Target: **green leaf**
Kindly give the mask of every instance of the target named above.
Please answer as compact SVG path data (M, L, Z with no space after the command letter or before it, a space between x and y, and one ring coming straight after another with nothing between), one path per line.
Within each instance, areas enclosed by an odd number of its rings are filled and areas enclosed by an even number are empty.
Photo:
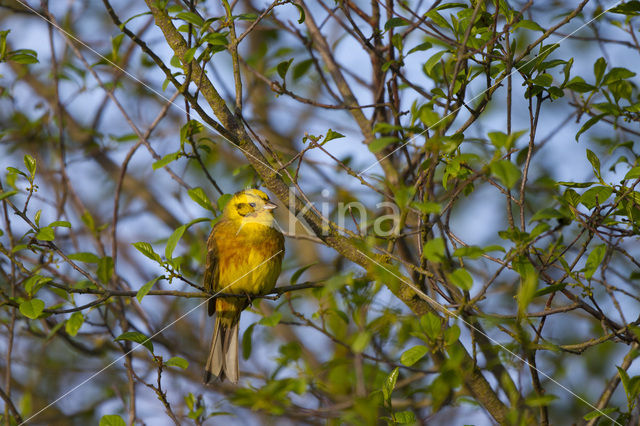
M539 31L544 32L545 30L537 23L533 21L525 19L522 19L512 27L514 30L518 28L522 28L534 31Z
M4 191L0 192L0 200L2 200L9 197L14 195L18 193L18 191L17 190L14 190L5 192Z
M598 58L594 64L594 73L596 85L599 85L602 80L607 64L604 58L600 57L601 58Z
M530 220L530 222L538 221L548 219L557 219L565 217L562 213L555 209L550 207L546 207L536 212Z
M410 204L416 208L422 213L427 214L440 214L442 207L439 203L427 201L426 202L418 201L414 201Z
M553 83L553 78L550 74L546 73L542 73L544 74L539 74L537 77L532 80L531 81L532 84L540 86L547 87L551 86Z
M289 59L289 60L281 62L277 65L277 71L279 76L284 80L285 80L286 75L290 66L293 61L293 58Z
M537 238L538 236L547 231L550 229L550 225L548 223L543 222L539 223L538 223L530 233L530 238L533 239Z
M432 47L432 43L428 42L424 42L416 46L410 50L409 51L407 54L408 55L417 51L424 51L429 49Z
M126 332L117 337L114 341L130 341L138 343L148 349L153 354L153 345L150 339L143 334L139 332L133 332Z
M400 360L401 363L406 366L412 366L421 359L428 353L428 348L423 345L418 345L409 349L402 354Z
M584 188L589 187L593 185L598 182L572 182L560 181L556 184L572 188Z
M299 79L307 73L313 63L313 59L309 59L301 61L294 66L292 72L292 77L295 81Z
M615 67L610 70L605 76L603 82L604 85L608 85L615 82L628 79L633 77L637 74L625 68L619 67Z
M163 277L155 277L142 286L138 291L136 295L136 298L140 304L145 295L146 296L153 286L158 280L162 278Z
M609 12L614 13L623 14L629 16L635 16L640 15L640 1L632 0L624 3L620 3L611 9L609 9Z
M192 12L188 12L184 11L186 12L181 12L176 15L176 18L180 19L186 22L194 25L198 27L202 26L204 22L202 18L198 15Z
M323 144L330 141L334 139L342 138L346 137L344 135L338 132L336 132L331 129L329 129L326 136L322 142L322 144Z
M597 178L601 180L601 175L600 168L601 166L600 161L596 154L591 151L591 150L587 149L586 151L587 153L587 157L593 168L594 173Z
M593 248L587 259L584 270L585 277L590 280L602 262L605 256L606 252L606 246L604 243Z
M31 176L32 178L35 174L36 170L36 161L32 156L28 154L24 156L23 160L25 165Z
M415 194L415 187L411 186L407 186L400 184L398 187L393 189L393 193L395 201L398 207L403 210L406 209L409 203L413 198Z
M192 393L188 393L185 397L184 395L184 400L189 410L193 410L194 408L195 402L195 398L193 394Z
M519 313L524 313L534 297L537 289L538 281L538 275L534 267L527 260L518 271L521 276L521 282L516 296L517 300Z
M124 34L122 33L111 38L112 50L111 55L111 59L114 61L118 61L118 52L122 43L123 37L124 39Z
M597 89L597 87L589 84L584 81L581 77L577 76L567 82L564 87L579 93L584 93L591 92Z
M258 323L261 325L265 326L272 327L276 326L280 321L282 317L282 313L276 311L271 315L267 317L263 317Z
M35 51L28 49L18 49L20 50L12 51L8 59L17 63L24 64L26 65L31 64L38 63L37 54Z
M583 205L589 209L593 209L596 205L600 205L604 204L611 195L613 193L613 189L607 186L597 186L590 188L581 195L580 200Z
M168 259L172 259L172 254L177 244L182 237L186 229L186 225L182 225L175 230L169 238L166 245L165 250L165 257Z
M16 168L12 167L7 167L6 169L12 174L17 174L26 177L28 177L25 173Z
M635 104L625 107L625 110L631 112L636 113L640 112L640 103L635 103Z
M40 221L42 210L40 210L42 209L38 210L34 216L34 222L36 226L36 227L40 227ZM70 228L70 225L69 226Z
M483 249L483 250L485 253L497 251L506 252L506 249L503 247L499 245L495 244L487 246L486 245Z
M607 415L614 412L618 410L617 408L611 407L610 408L606 408L601 410L594 410L586 414L583 418L585 420L591 420L599 417L605 415Z
M440 237L436 237L424 243L423 250L423 257L433 262L440 262L444 260L445 248L444 240Z
M394 136L384 136L379 138L378 138L371 142L368 146L369 150L373 153L378 153L389 145L397 142L400 140Z
M71 228L71 226L70 222L66 221L54 221L47 226L52 228L57 227L64 227Z
M454 257L469 257L473 259L478 258L484 254L484 250L480 247L476 246L464 246L455 250L453 254Z
M371 332L367 331L363 331L358 333L355 338L351 345L352 351L356 353L362 353L366 348L370 341L372 336Z
M452 326L446 329L444 334L445 338L445 343L446 345L450 345L458 341L459 337L460 337L461 331L458 325L457 324L453 324Z
M637 399L638 395L640 392L640 376L629 377L627 372L623 368L617 367L620 376L622 381L627 398L629 406L632 406L633 402Z
M204 128L203 124L196 120L190 120L180 128L180 139L181 143L188 141L192 137L202 132Z
M564 65L563 69L564 79L562 86L562 87L566 87L565 86L569 80L572 66L574 62L574 58L570 58Z
M451 283L464 290L470 290L473 284L473 280L471 276L467 270L463 268L459 268L452 273L446 275Z
M382 390L383 396L385 401L389 401L392 393L395 387L399 373L399 367L395 367L387 377L383 384Z
M100 259L96 254L88 252L80 252L68 255L68 258L72 260L79 261L87 263L98 263Z
M440 61L441 57L448 51L444 50L439 52L438 52L431 56L425 63L423 67L424 71L428 75L436 64Z
M499 148L503 148L507 150L510 150L519 137L526 133L526 130L522 130L508 134L501 132L489 132L488 134L489 138L493 145Z
M196 187L188 190L188 194L191 199L202 207L210 211L214 211L212 204L202 188Z
M530 239L534 239L536 238L543 233L549 230L551 226L547 223L543 222L540 223L538 223L530 233L529 236Z
M25 316L31 319L36 319L43 311L45 304L42 300L36 299L32 299L30 300L26 300L19 304L19 311Z
M99 426L126 426L126 424L124 420L118 415L105 415L100 419Z
M296 285L301 275L308 269L313 266L317 264L319 262L314 262L312 263L307 265L295 271L292 275L290 279L290 285Z
M33 405L32 395L30 391L25 391L20 399L18 406L19 410L23 417L28 417L32 413ZM57 326L57 325L53 327L55 328Z
M110 139L117 142L125 142L134 140L138 140L138 136L134 133L129 133L121 136L111 135L109 135Z
M568 203L572 206L575 207L579 204L580 200L580 195L576 191L571 188L567 188L564 193L562 197Z
M452 29L453 29L451 25L449 23L443 16L438 13L438 9L436 8L431 10L425 14L425 16L432 20L434 24L443 28ZM446 4L442 6L449 6L449 4Z
M93 218L88 210L86 210L82 213L81 218L83 222L92 232L95 232L95 222Z
M566 287L567 283L558 283L560 284L555 284L547 286L535 292L534 297L538 297L547 294L552 293L558 291L560 291Z
M305 23L304 22L306 18L305 12L303 7L296 3L293 3L296 8L297 8L300 15L298 21L299 24Z
M433 110L431 106L423 106L420 110L419 118L429 129L439 127L438 125L443 122L439 114Z
M182 156L182 152L173 152L175 153L171 153L164 156L159 160L155 161L152 165L152 169L155 170L159 169L176 160Z
M248 21L255 21L258 17L258 15L254 13L241 13L243 14L236 15L235 14L234 19L236 19Z
M627 394L627 398L630 399L629 385L630 379L630 378L627 372L623 369L617 366L616 367L618 371L626 394Z
M164 363L167 366L174 366L180 368L184 370L188 368L189 362L186 360L180 357L172 357Z
M410 25L408 21L402 18L398 17L393 17L386 22L384 26L384 30L387 31L392 28L398 27L401 26L405 26Z
M422 329L428 337L432 340L436 340L441 332L442 326L442 322L440 318L436 315L430 312L420 317L420 324Z
M252 336L256 323L252 323L246 330L243 335L242 342L242 351L243 359L247 360L250 356L252 351Z
M39 229L35 236L36 239L43 241L53 241L55 238L54 232L53 228L48 227L44 227Z
M511 189L518 181L520 179L521 173L520 169L515 166L511 161L505 160L501 160L490 164L491 173L496 177L504 184L507 189Z
M598 115L593 117L588 120L580 129L576 134L575 139L577 141L579 140L579 136L598 122L607 114L600 114Z
M623 179L624 180L636 179L640 177L640 166L637 166L628 171Z
M29 248L30 247L26 244L16 244L12 250L12 253L16 253L22 250Z
M46 277L36 274L23 281L23 285L25 290L30 297L34 296L39 290L42 286L48 282L52 281L52 277Z
M114 271L114 267L113 258L110 256L106 256L99 259L98 263L97 274L98 278L102 283L107 284L110 280L112 276Z
M153 249L150 243L144 242L137 242L132 244L134 247L144 255L152 260L153 260L159 263L163 263L161 258Z
M550 405L553 401L557 399L558 397L552 394L547 394L543 395L537 395L526 398L526 405L530 407L537 407L546 406Z
M5 31L0 31L0 60L5 58L7 47L7 39L8 35L10 32L10 30L3 30Z
M202 37L201 42L205 42L211 45L216 46L227 46L228 44L228 40L226 34L220 33L209 33Z
M416 420L415 415L412 411L408 410L404 410L406 411L402 411L394 413L394 418L396 423L401 424L416 424Z
M84 315L80 312L74 312L70 317L65 323L65 330L68 334L72 336L76 336L79 330L84 322Z
M513 262L514 269L520 276L520 284L517 295L518 309L519 307L519 313L523 313L531 301L536 291L538 282L538 276L536 270L526 256L519 256Z
M197 47L193 47L189 49L185 52L185 53L182 60L185 65L186 65L192 62L195 55L197 51Z

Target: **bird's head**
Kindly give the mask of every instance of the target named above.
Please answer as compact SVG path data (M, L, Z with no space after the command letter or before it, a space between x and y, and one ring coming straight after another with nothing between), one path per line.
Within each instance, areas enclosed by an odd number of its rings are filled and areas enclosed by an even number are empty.
M268 226L272 226L274 219L272 212L277 206L271 202L265 193L257 189L246 189L235 193L224 209L224 216L229 219L234 221L238 221L243 224L252 223L258 223Z

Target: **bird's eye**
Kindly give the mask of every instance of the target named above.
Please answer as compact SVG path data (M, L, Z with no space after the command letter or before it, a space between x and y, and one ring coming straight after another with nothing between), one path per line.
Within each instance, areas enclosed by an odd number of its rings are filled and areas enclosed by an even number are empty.
M256 203L252 203L254 202L248 204L250 205L250 206L254 208L256 207Z

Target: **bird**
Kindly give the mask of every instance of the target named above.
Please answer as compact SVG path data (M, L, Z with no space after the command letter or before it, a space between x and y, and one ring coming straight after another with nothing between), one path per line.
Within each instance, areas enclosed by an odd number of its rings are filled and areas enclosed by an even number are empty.
M222 297L208 299L208 316L216 315L215 324L204 374L204 384L212 383L214 377L222 381L238 382L238 335L240 314L251 302L252 296L268 293L273 289L280 274L284 252L284 236L275 226L273 211L277 206L269 200L267 194L257 189L245 189L234 194L224 208L220 220L213 226L207 242L207 250L204 275L204 288L211 293L226 293L242 295L247 297Z

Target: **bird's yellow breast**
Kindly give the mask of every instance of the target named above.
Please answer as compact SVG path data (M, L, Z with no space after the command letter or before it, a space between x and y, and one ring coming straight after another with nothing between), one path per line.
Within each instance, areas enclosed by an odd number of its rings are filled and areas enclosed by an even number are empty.
M284 252L284 247L282 234L270 227L257 223L246 223L240 227L230 222L230 224L221 224L221 229L216 234L216 243L218 247L219 276L214 290L226 293L246 294L250 295L268 292L274 288L281 269L281 263Z

